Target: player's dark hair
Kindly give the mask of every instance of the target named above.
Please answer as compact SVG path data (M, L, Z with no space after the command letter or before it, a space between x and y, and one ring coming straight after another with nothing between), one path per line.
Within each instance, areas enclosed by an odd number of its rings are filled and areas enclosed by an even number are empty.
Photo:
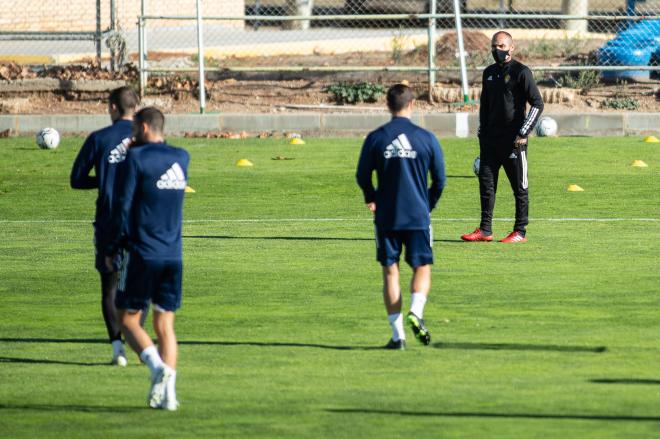
M109 98L109 102L114 105L122 116L133 113L139 103L139 98L134 89L128 86L122 86L111 91Z
M387 94L387 105L389 109L392 113L397 113L408 106L414 99L414 96L411 88L404 84L399 83L392 86L388 89Z
M165 119L163 113L155 107L146 107L137 112L134 117L134 123L139 124L146 123L153 131L159 133L163 133Z

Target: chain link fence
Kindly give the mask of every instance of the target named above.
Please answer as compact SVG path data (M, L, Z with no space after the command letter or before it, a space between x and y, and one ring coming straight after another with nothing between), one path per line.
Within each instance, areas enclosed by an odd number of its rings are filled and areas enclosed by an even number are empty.
M434 66L438 69L457 69L458 61L453 0L245 0L243 7L244 14L211 13L205 1L203 40L209 67L236 70L289 70L312 69L320 70L375 69L426 69L429 65L428 54L429 38L433 38L435 51ZM477 69L490 63L489 37L496 29L509 29L517 41L517 56L531 66L554 68L642 65L647 71L655 50L660 44L660 0L458 0L463 20L468 68ZM159 59L163 53L196 52L196 30L192 13L182 20L171 20L173 14L163 15L150 12L147 7L145 25L148 38L147 50ZM193 56L188 59L150 63L151 69L193 68L196 60ZM172 9L195 1L171 2ZM429 25L433 16L436 25L431 33ZM612 40L620 44L607 44Z
M202 38L207 68L225 71L293 71L306 70L347 71L380 70L429 72L429 68L439 71L457 71L459 63L453 0L204 0L203 5L204 27ZM467 68L473 72L490 63L490 36L498 29L509 29L517 43L516 56L524 62L539 69L604 69L612 65L614 74L625 66L635 66L636 77L648 77L660 55L660 0L458 0L463 23ZM56 62L76 61L98 54L102 42L125 52L125 60L144 59L143 69L148 73L198 70L198 41L196 19L196 0L70 0L65 7L54 0L0 0L0 59L18 61L49 57Z

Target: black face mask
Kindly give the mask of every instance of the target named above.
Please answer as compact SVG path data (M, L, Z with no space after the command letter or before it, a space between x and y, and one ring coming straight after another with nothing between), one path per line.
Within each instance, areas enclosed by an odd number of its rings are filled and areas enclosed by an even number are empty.
M507 56L508 56L509 52L509 51L502 50L498 49L493 49L492 51L492 55L496 63L500 64L500 65L504 64Z

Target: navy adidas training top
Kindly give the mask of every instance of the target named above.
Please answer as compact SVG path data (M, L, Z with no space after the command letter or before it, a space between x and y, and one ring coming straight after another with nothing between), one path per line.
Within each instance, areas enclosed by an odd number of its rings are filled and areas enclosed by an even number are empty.
M71 187L75 189L91 189L98 188L98 193L96 204L95 224L97 231L97 239L102 239L109 227L110 219L113 214L112 208L115 191L114 186L118 165L124 161L129 143L132 136L132 121L121 119L109 126L90 134L85 141L74 162L70 177ZM93 167L96 175L89 175Z
M441 147L434 134L412 123L410 119L402 117L394 117L391 121L369 134L364 143L357 168L356 179L363 192L365 203L376 202L375 224L380 231L399 230L426 230L430 224L430 212L436 205L441 195L446 182L444 161ZM377 176L377 189L372 182L372 174L375 169ZM431 177L431 186L427 185L429 172Z
M152 143L129 149L125 163L118 177L117 214L113 219L110 243L107 249L108 254L114 254L121 245L138 253L145 259L178 260L182 259L182 242L181 238L184 191L187 183L187 171L190 157L186 150L161 143Z

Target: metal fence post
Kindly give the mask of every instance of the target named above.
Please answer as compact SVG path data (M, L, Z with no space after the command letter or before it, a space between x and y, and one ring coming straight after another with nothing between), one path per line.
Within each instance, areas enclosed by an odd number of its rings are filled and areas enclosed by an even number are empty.
M196 0L197 12L197 28L198 50L199 80L199 98L200 114L204 114L206 105L205 84L205 64L204 55L203 34L202 7L201 0Z
M469 93L467 75L466 63L463 37L462 30L461 12L460 7L459 0L454 0L454 6L455 20L459 53L460 69L464 102L467 103L469 100Z
M147 73L148 63L147 57L148 55L147 36L147 32L146 28L147 22L145 18L146 14L146 0L141 0L141 18L140 20L142 24L140 38L141 36L142 52L140 56L140 60L142 63L142 67L140 71L140 75L142 91L143 95L146 93L146 89L148 80L148 71Z
M505 6L504 4L505 0L499 0L499 11L497 11L501 14L504 14L505 12ZM506 21L503 19L499 19L498 24L498 25L500 29L504 29L506 26Z
M143 17L141 14L138 18L138 62L139 84L139 89L140 99L144 98L146 85L144 73L144 22Z
M102 50L101 44L102 42L101 25L101 0L96 0L96 30L95 37L96 51L97 61L100 67L101 64Z
M112 33L116 32L116 0L110 0L110 30ZM116 54L114 48L114 44L110 49L111 70L116 72L116 64L115 66Z
M435 51L436 31L436 18L432 15L436 15L437 7L436 0L429 0L429 12L432 16L429 18L428 29L428 73L429 87L428 91L429 95L429 102L433 103L433 92L436 80L435 61L436 49Z

